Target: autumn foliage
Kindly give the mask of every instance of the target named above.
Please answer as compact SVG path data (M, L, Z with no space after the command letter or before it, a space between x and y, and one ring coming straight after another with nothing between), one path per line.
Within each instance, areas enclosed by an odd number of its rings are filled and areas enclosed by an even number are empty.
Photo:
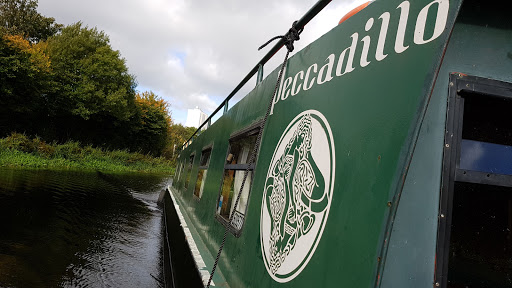
M20 35L12 35L6 34L4 36L4 40L8 46L9 46L13 49L16 49L22 53L26 53L27 54L32 65L31 65L30 69L35 73L50 73L50 63L49 56L44 52L47 46L47 42L41 42L34 44L31 43Z
M125 60L121 57L120 52L112 49L108 36L102 31L85 26L80 22L64 27L51 18L40 15L37 11L37 0L0 0L0 138L8 136L13 132L24 133L32 137L38 136L48 142L55 141L59 143L74 141L106 149L127 149L134 152L148 153L157 156L164 155L172 157L169 146L173 146L174 140L170 138L172 134L184 129L174 129L169 109L169 104L152 92L137 92L135 77L129 73Z
M134 137L137 142L136 146L141 147L142 149L152 153L161 153L167 143L167 138L168 128L172 125L172 121L168 110L169 104L152 92L148 92L138 93L135 95L136 115L135 114L136 123L133 123L133 127L136 134Z

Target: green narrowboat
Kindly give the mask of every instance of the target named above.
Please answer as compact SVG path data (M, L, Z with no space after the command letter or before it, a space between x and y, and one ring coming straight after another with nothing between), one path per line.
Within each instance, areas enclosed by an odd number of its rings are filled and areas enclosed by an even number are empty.
M228 106L232 93L215 112L224 114L212 124L211 116L181 150L173 182L163 196L166 227L165 255L166 277L177 287L205 286L224 287L512 287L512 24L508 2L467 0L376 0L296 54L262 80L262 65L283 45L290 45L310 18L330 1L320 1L290 30L248 75L239 86L258 73L257 86L233 107Z

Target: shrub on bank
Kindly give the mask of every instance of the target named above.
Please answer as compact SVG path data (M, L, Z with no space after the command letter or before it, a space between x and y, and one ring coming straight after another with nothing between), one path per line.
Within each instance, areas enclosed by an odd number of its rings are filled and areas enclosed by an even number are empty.
M74 141L69 141L63 144L51 143L47 143L38 137L31 139L23 134L13 132L10 136L0 139L0 166L39 168L72 169L99 170L108 171L140 171L172 173L174 169L172 162L161 157L154 157L137 152L133 153L126 150L121 150L107 151L100 148L95 148L90 145L83 147L80 142Z
M0 140L0 149L5 149L21 151L22 152L36 154L46 158L52 158L55 153L55 149L56 143L48 144L44 141L38 137L31 139L23 134L17 133L13 133L7 137Z

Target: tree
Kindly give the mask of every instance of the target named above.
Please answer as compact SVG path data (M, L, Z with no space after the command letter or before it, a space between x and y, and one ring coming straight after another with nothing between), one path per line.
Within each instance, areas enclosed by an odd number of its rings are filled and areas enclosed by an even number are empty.
M60 138L66 140L70 138L105 147L126 148L126 125L135 113L135 90L136 84L134 76L129 74L124 59L120 57L120 52L112 49L109 43L109 38L105 33L94 28L83 27L79 22L62 29L61 33L47 39L47 48L49 53L55 80L58 84L57 90L52 96L52 102L61 117L55 122L59 124Z
M37 0L0 0L0 135L4 136L12 131L16 131L31 134L44 134L43 130L48 126L48 95L53 89L51 78L51 66L45 44L43 40L59 31L62 25L56 23L54 18L45 17L37 13Z
M38 42L56 34L62 27L62 25L56 23L54 18L46 17L43 16L37 12L37 8L38 4L36 0L0 0L0 25L6 28L10 34L23 35L24 38L32 42Z
M30 67L29 71L28 76L33 76L38 73L49 73L51 69L50 70L50 65L49 56L45 53L46 47L46 43L42 42L34 44L31 43L19 35L13 35L7 34L3 35L3 39L9 47L15 50L19 54L25 54L30 62Z
M127 108L134 98L136 82L133 76L129 74L124 59L120 57L120 52L112 49L110 45L108 36L95 28L91 29L85 27L80 22L63 28L61 33L48 39L48 48L53 68L56 74L56 78L61 86L59 92L68 101L67 105L71 113L87 120L93 115L103 113L110 114L125 121L131 116L131 112Z
M0 137L7 135L12 131L25 132L31 134L36 133L39 128L45 123L47 111L47 94L50 93L52 88L50 78L51 67L48 55L45 52L45 43L41 42L36 44L31 43L19 35L13 35L7 34L5 29L0 29Z
M136 112L132 126L132 136L131 138L135 149L139 149L146 153L150 153L156 156L161 154L167 143L168 126L169 128L172 122L168 108L169 107L168 103L156 95L151 91L147 92L137 93L135 97Z
M174 124L169 127L168 136L167 146L163 152L164 157L171 159L176 159L178 152L181 147L193 134L198 128L192 127L186 127L180 124Z

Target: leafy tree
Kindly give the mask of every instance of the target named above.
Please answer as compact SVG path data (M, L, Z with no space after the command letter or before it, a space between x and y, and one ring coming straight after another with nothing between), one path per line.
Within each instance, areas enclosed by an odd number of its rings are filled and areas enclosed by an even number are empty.
M134 76L129 74L124 59L120 57L120 52L112 49L109 43L109 38L105 33L94 28L83 27L79 22L62 29L61 33L51 37L47 41L47 49L49 53L55 80L58 84L58 88L52 96L52 102L60 118L56 120L61 140L66 140L70 138L97 145L114 148L126 148L128 128L127 124L135 112L135 90L136 84Z
M179 150L184 143L186 141L190 138L197 129L198 128L192 127L186 127L180 124L174 124L169 127L167 144L165 149L163 152L163 156L169 159L176 159Z
M38 42L56 34L62 27L62 25L56 23L54 18L46 17L43 16L37 12L37 8L38 4L36 0L0 0L0 25L6 28L10 34L22 35L31 42Z
M47 96L53 89L51 78L51 66L45 44L43 40L59 31L62 25L55 23L55 19L42 16L37 11L37 0L0 0L0 135L4 136L12 131L17 131L32 134L45 134L44 130L49 126L49 109Z
M124 59L120 57L120 52L112 49L109 43L109 38L105 33L94 28L82 27L82 23L78 22L63 29L61 33L48 39L48 48L53 68L56 74L56 78L61 87L58 92L68 101L67 106L72 114L87 120L93 115L103 113L109 114L126 121L132 113L128 107L133 102L136 83L134 77L129 74Z
M150 91L149 92L137 93L135 97L136 111L135 117L132 126L132 132L134 133L131 138L136 149L140 149L146 153L150 153L154 155L160 155L166 145L168 130L172 122L168 108L169 105L162 99Z
M0 135L4 136L13 131L25 132L32 134L42 127L45 122L47 113L47 95L52 89L50 78L51 67L48 55L45 52L45 43L41 42L36 44L31 43L19 35L13 35L7 34L5 29L0 29Z
M31 43L19 35L11 35L7 34L3 36L3 37L9 47L14 49L22 54L26 54L31 64L28 75L31 76L38 73L49 73L51 69L50 70L50 65L49 56L45 52L46 46L47 46L45 42L41 42L36 44Z

